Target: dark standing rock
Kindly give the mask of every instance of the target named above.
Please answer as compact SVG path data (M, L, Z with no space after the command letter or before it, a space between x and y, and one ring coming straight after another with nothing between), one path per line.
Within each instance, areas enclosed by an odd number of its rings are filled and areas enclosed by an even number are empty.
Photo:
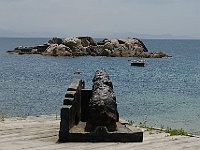
M88 120L86 124L85 130L88 132L95 132L95 129L101 126L106 127L109 132L112 132L117 130L117 127L116 122L118 122L119 118L118 110L117 109L116 98L113 91L113 86L111 80L110 81L108 74L104 71L100 70L96 72L94 77L93 82L92 96L89 103L88 114Z
M59 44L57 45L62 44L63 40L61 38L53 37L53 39L49 40L48 43L53 44Z
M46 51L46 49L51 45L45 44L43 45L38 45L37 47L37 51L38 53L42 53Z

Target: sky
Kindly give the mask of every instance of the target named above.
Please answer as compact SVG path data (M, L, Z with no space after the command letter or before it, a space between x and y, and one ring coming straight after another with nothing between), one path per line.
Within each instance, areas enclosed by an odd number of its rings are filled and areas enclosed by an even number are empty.
M200 0L97 0L99 1L93 0L0 0L0 29L13 31L24 34L27 33L39 36L51 35L68 37L69 36L93 36L97 37L110 36L117 34L125 33L129 34L134 33L138 34L159 35L168 34L177 37L188 37L200 39Z

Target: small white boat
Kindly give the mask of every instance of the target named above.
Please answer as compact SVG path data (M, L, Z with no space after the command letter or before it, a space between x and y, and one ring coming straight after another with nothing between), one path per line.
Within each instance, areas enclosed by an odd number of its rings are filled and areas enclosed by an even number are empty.
M145 60L132 60L131 62L131 66L135 66L144 67L145 63Z

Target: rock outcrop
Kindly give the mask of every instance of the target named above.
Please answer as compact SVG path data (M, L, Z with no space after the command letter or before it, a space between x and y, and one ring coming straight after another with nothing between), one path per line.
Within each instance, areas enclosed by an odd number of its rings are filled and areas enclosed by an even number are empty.
M163 52L148 52L147 48L146 47L142 41L136 38L115 39L111 39L105 38L105 39L101 41L97 41L95 40L91 37L77 37L67 38L63 40L59 38L55 37L54 38L50 40L46 43L42 45L35 46L29 47L17 47L13 50L7 52L15 52L21 54L37 54L53 56L84 56L88 55L95 56L119 57L137 57L150 58L154 58L171 57L169 56Z

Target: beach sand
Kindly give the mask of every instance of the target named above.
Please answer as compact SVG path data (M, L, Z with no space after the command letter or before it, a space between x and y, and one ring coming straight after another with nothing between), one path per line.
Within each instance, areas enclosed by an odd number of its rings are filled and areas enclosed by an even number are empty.
M190 150L196 150L200 149L200 137L178 136L171 136L167 133L161 132L161 133L157 130L149 131L145 131L144 134L143 142L135 143L121 143L117 142L95 143L57 143L60 123L59 117L55 115L49 116L30 116L26 117L4 118L0 120L0 150L19 150L24 149L24 150L28 149L33 150L57 150L84 149L88 150L92 149L107 150L120 150L124 149L145 150L181 150L185 149ZM142 129L143 131L146 129Z

